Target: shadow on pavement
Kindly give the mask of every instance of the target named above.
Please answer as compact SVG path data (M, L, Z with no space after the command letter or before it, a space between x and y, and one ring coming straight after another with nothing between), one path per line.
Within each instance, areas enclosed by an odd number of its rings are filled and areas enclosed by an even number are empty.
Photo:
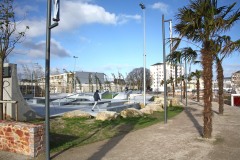
M60 137L59 140L60 141L63 142L60 144L62 145L62 143L68 143L66 142L73 141L78 138L76 137L63 135L55 134L51 136L54 136L56 139L56 136L59 136ZM54 158L58 159L57 157L62 154L66 151L70 149L75 146L75 145L72 145L67 148L59 152L54 154L54 155L51 156L51 159L55 159ZM88 137L79 142L76 142L76 145L78 144L83 142L89 139L99 132L101 130L98 130L96 131ZM59 141L58 143L60 145Z
M199 123L195 117L193 116L192 112L197 111L197 109L189 107L186 107L185 110L184 110L187 115L192 122L193 122L194 126L198 132L200 136L203 136L202 130L203 128Z
M114 137L111 139L104 145L100 148L98 152L94 153L88 160L92 160L101 159L115 146L130 132L132 131L137 121L136 119L135 123L131 123L131 125L122 125L119 127L118 127L121 132L120 131L119 136Z

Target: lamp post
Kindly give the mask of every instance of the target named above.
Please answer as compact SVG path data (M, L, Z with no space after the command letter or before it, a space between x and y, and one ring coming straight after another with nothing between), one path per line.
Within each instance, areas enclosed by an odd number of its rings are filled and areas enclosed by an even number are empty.
M33 63L33 67L31 76L31 80L32 90L33 97L35 97L35 89L36 85L35 87L36 83L36 78L35 80L34 74L35 70L33 69L37 66L34 66L39 64L37 63ZM34 77L35 83L33 86L33 77ZM36 74L37 73L35 73L35 74Z
M180 65L181 69L180 67L181 71L181 103L182 101L182 61L181 59Z
M185 98L185 104L186 102L185 107L187 107L187 84L188 80L187 73L187 67L186 56L185 58L185 92L186 90L185 96L186 100Z
M164 17L164 13L162 16L162 33L163 49L163 56L164 72L164 122L166 125L167 121L167 90L166 75L166 60L165 45L165 24L163 23L172 21L171 19L169 20L165 20Z
M145 8L146 8L144 4L142 3L139 4L143 12L143 20L144 18L143 28L144 32L143 30L144 34L143 32L144 40L144 44L143 59L144 73L143 77L144 75L143 79L144 83L143 81L144 87L143 85L144 90L144 94L143 99L144 107L146 104L146 41L145 26Z
M74 91L76 94L76 73L75 73L76 59L79 57L73 56L74 60L75 58L74 67L74 72L73 70L74 76Z
M57 26L58 26L59 16L59 4L60 0L54 0L54 14L55 12L53 19L55 23L53 24L51 24L51 14L52 4L52 0L47 0L47 9L46 28L46 48L45 67L45 132L46 140L45 138L46 146L46 160L49 160L50 158L50 146L49 135L50 125L49 121L50 113L49 108L50 108L49 104L50 104L49 98L50 98L49 90L50 86L49 84L50 74L50 49L51 29Z

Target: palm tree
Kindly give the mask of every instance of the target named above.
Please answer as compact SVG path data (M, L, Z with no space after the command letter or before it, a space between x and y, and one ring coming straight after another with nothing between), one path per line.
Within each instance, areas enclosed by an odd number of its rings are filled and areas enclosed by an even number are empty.
M186 62L190 62L190 63L194 61L197 57L197 52L190 47L185 47L187 48L184 48L180 51L175 51L168 55L166 59L167 61L173 63L173 64L177 64L179 63L180 65L181 60L184 60ZM183 98L187 97L185 95L186 90L185 87L185 80L184 83L184 91ZM177 78L174 79L177 80ZM186 65L185 66L186 68ZM183 79L184 81L184 78ZM173 87L174 89L174 86Z
M185 95L186 91L186 86L185 79L184 75L180 75L182 76L180 77L182 82L183 82L183 87L182 85L183 91L183 99L187 98L186 97L186 93Z
M181 58L182 54L182 52L180 51L172 51L174 52L170 52L172 53L170 54L166 57L166 61L168 61L168 62L177 66L179 64L180 64L182 56ZM174 98L175 94L174 84L172 84L173 88L173 93L174 91L173 96ZM177 76L175 73L175 84L177 84Z
M175 91L174 78L172 76L167 80L167 84L171 84L172 87L173 97L175 97Z
M204 103L203 120L204 118L203 137L205 138L211 138L212 130L212 106L211 102L212 90L212 78L213 52L213 37L217 34L223 31L230 29L235 22L239 19L240 15L240 11L238 10L231 15L229 15L232 11L236 3L231 4L233 5L227 6L217 7L217 0L197 0L193 1L190 1L190 5L179 9L179 13L177 14L177 18L180 22L175 26L175 30L180 34L180 37L185 37L190 40L194 42L201 43L202 45L201 54L203 70L204 90Z
M190 47L186 47L182 49L182 57L185 62L185 70L186 74L185 77L186 75L185 81L186 79L185 86L183 86L187 88L187 81L190 82L192 77L190 76L192 75L187 76L187 68L186 70L187 66L187 62L190 63L190 66L192 62L194 62L197 57L197 52ZM183 94L187 95L187 89L185 89L185 93ZM186 97L187 99L187 96L183 96Z
M200 70L196 70L196 71L191 73L191 74L194 78L195 76L197 80L196 84L197 88L197 102L199 102L200 98L200 93L199 95L200 89L200 83L199 79L200 79L202 75L202 71Z
M187 62L190 62L191 63L195 61L197 57L197 52L190 47L186 47L182 49L182 55L181 56L183 59L184 60Z
M180 64L182 56L181 58L181 54L182 55L181 51L172 51L174 52L170 52L172 53L170 54L166 57L166 61L170 63L175 65L175 69L177 65ZM175 74L175 84L177 84L177 74Z
M164 84L164 80L161 80L160 85L163 86Z
M216 63L217 71L218 88L219 88L218 92L219 98L218 100L219 104L219 114L222 115L223 115L224 107L223 88L223 81L224 77L223 72L222 61L228 56L235 50L239 50L240 46L240 40L235 41L231 41L231 37L225 35L223 36L218 36L216 40L214 41L215 43L215 51L214 58Z
M182 93L182 88L183 88L182 84L186 82L184 82L184 78L183 75L180 75L177 79L177 83L180 83L181 89L181 103L182 101L182 96L183 98ZM185 97L184 96L184 98L185 98ZM183 83L182 83L182 82L183 82Z

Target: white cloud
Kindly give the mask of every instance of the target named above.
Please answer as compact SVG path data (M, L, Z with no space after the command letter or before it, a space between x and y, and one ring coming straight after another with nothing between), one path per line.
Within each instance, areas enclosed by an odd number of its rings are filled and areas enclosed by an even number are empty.
M67 1L63 1L60 5L60 17L59 26L53 29L52 32L66 32L71 31L77 28L82 25L89 24L97 23L111 25L123 24L131 20L133 20L137 21L141 19L141 15L127 15L123 14L119 15L114 14L107 11L102 7L94 4L89 3L89 0L76 1L74 0L69 0ZM33 20L31 16L31 19L27 19L22 21L19 26L20 30L26 28L24 27L29 26L30 28L27 32L27 36L30 37L35 37L43 35L46 33L46 21L45 17L39 17L34 19Z
M118 16L117 17L118 24L122 24L126 23L130 20L132 20L139 21L141 18L141 16L136 14L137 15L127 15L123 14Z
M91 43L91 40L85 37L81 36L80 37L80 41L83 43Z
M96 23L109 24L116 24L116 15L112 13L107 12L104 8L93 4L71 1L65 1L61 7L60 16L60 25L58 28L58 29L63 31L72 29L84 24Z
M26 32L26 36L29 37L35 37L43 35L46 33L46 21L43 19L39 19L41 20L25 20L21 22L17 22L19 23L18 28L19 31L24 31L27 25L28 27L29 25L29 29Z
M169 6L167 4L160 2L156 2L158 3L155 3L152 5L151 6L152 9L156 9L161 11L163 13L168 13Z
M30 64L33 64L32 60L28 59L19 59L15 62L17 62L17 64L28 64L26 65Z
M17 5L14 9L15 15L19 17L26 17L24 16L28 15L29 12L33 12L38 11L38 8L36 6L32 6L28 5L22 6L21 7Z
M23 45L29 50L25 51L25 54L28 56L26 57L34 58L38 58L42 59L45 58L45 53L46 43L45 41L41 41L37 43L33 43L30 41L26 42L23 43ZM70 53L64 49L62 45L58 42L56 40L52 39L51 42L51 56L58 57L70 57ZM24 53L24 51L18 51L18 53Z
M52 39L51 42L51 54L52 54L58 57L70 57L70 53L66 50L64 49L62 45L58 42L56 40ZM45 41L44 44L45 45ZM45 50L45 46L44 47Z
M132 67L131 65L127 64L110 64L103 66L104 69L109 70L113 69L116 70L116 69L119 70L120 69Z
M115 72L118 71L123 74L125 74L125 71L128 71L133 69L134 68L136 67L134 65L126 64L106 64L108 65L101 66L97 68L96 69L100 71L105 73L106 74L110 74Z

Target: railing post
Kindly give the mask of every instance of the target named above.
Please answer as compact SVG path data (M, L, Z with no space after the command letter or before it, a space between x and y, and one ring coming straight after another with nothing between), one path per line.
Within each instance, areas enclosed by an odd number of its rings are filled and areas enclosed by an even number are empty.
M18 121L18 102L16 100L15 107L15 111L16 121Z
M4 119L4 116L6 121L7 117L7 103L9 103L13 104L14 102L15 106L15 115L16 119L15 117L16 121L18 121L18 101L6 100L0 100L0 103L2 103L4 107L5 111L4 110L5 114L3 117Z

